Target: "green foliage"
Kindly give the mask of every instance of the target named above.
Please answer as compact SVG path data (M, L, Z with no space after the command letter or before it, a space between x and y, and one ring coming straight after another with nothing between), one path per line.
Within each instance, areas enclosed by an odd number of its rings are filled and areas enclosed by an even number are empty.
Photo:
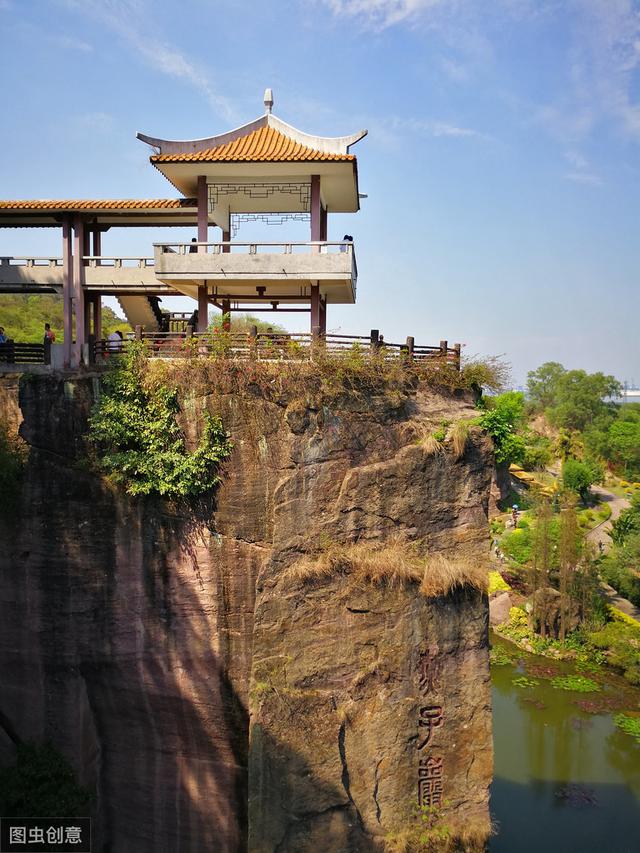
M507 530L504 535L500 546L503 553L508 557L520 565L526 565L530 563L532 556L533 536L530 528L525 528L519 527L514 530Z
M551 685L555 688L569 691L582 692L596 692L601 690L600 685L591 679L581 675L567 675L563 676L557 676L551 679Z
M528 471L538 471L543 470L553 462L553 454L551 441L546 437L528 430L524 432L525 446L521 462L523 468Z
M92 793L77 784L73 770L63 755L50 744L38 745L27 743L18 746L16 764L0 771L0 814L4 817L86 817L90 815Z
M614 542L618 545L622 545L628 537L634 536L640 534L640 494L636 493L632 498L630 507L622 511L619 517L613 522L611 535Z
M493 645L490 651L490 664L496 666L510 665L514 663L513 657L503 645Z
M523 437L517 433L518 428L524 423L524 395L519 392L510 391L497 397L486 399L485 410L478 419L478 423L492 438L494 442L497 463L505 465L514 462L521 462L525 453L525 442Z
M156 494L171 498L193 498L210 490L221 480L218 473L220 464L230 453L231 443L219 419L205 413L203 435L197 448L192 453L187 450L183 433L176 418L180 412L177 387L148 381L146 349L143 344L134 343L115 363L104 379L102 395L90 419L90 440L98 452L98 464L115 482L124 486L130 495Z
M584 502L588 500L590 493L590 488L594 483L601 482L603 478L603 472L595 463L589 462L581 462L575 459L567 459L562 468L562 478L564 486L568 489L577 493Z
M27 454L26 445L16 436L11 433L6 425L0 422L0 513L6 514L11 508L15 507L16 493L21 481Z
M552 362L543 365L536 371L528 374L528 388L530 399L545 410L551 423L562 428L582 431L599 416L616 409L605 399L620 396L622 385L612 376L601 373L588 374L583 370L566 371L559 363Z
M512 684L517 687L528 689L538 686L540 682L538 680L524 676L519 676L511 680Z
M608 663L622 672L626 680L635 685L640 685L640 626L635 626L616 621L610 621L600 631L591 632L588 636L588 640L594 647L603 651Z
M629 536L620 544L616 544L602 559L600 563L600 572L603 579L618 591L621 595L629 600L635 605L640 607L640 574L638 570L640 563L640 532Z
M49 322L56 335L56 343L63 342L63 303L61 295L0 295L0 326L4 327L8 337L21 342L34 342L41 343L43 339L45 322ZM105 337L117 329L125 333L131 331L129 324L117 316L108 306L103 306L102 311L103 334Z
M630 419L631 412L623 412L626 407L622 407L619 419L611 424L608 431L608 441L604 455L617 469L622 471L629 478L640 477L640 414L636 415L635 421Z
M250 314L234 313L230 319L231 331L234 334L246 333L248 334L252 326L256 326L258 334L270 333L277 334L287 334L287 330L276 323L259 319ZM229 319L228 315L224 315L216 313L212 321L209 325L209 330L222 329L225 319Z
M530 371L527 375L527 390L529 399L540 409L545 410L553 406L556 400L557 391L560 380L566 372L563 366L556 362L546 362L534 371Z
M614 716L614 724L624 732L634 738L640 743L640 717L633 717L623 713L619 713Z
M488 594L491 595L496 592L501 591L509 591L511 588L502 577L498 571L489 571L489 577Z

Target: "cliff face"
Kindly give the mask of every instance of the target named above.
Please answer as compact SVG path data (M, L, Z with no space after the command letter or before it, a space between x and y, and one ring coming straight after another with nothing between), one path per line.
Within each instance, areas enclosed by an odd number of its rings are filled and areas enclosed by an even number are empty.
M472 434L462 459L427 452L415 439L442 422L472 416L470 401L421 389L396 398L349 395L319 407L249 396L197 397L185 408L185 425L190 429L189 411L222 406L223 420L235 443L213 514L183 512L154 501L134 501L114 491L83 463L82 437L98 379L38 377L28 382L6 379L0 387L0 418L17 426L31 451L13 511L0 521L0 646L1 712L22 739L52 739L72 761L82 782L96 788L95 850L178 851L349 851L382 849L384 835L401 833L415 819L415 802L442 808L453 827L486 824L492 767L486 595L466 589L428 600L414 586L358 585L342 574L307 582L290 577L286 568L321 544L406 536L456 559L485 560L487 512L492 460L486 440ZM0 759L10 761L12 745L0 727Z

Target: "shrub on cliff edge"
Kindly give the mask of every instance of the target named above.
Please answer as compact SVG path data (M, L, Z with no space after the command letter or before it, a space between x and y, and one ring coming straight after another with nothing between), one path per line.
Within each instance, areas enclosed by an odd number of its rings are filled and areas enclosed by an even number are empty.
M219 481L219 465L230 454L231 442L219 418L204 414L204 429L199 445L192 453L187 450L185 438L177 420L180 409L177 386L147 381L147 354L144 345L132 345L105 376L101 395L90 420L90 440L95 450L97 465L132 495L156 494L171 498L195 497L212 489Z

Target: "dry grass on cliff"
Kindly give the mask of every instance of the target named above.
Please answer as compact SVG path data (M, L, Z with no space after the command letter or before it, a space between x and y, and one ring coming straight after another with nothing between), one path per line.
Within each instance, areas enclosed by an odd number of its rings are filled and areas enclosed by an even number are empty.
M468 558L453 559L441 554L436 554L427 558L420 586L420 591L423 596L430 598L445 594L457 588L466 587L474 588L484 592L488 587L488 569L484 560L473 561Z
M394 587L410 584L419 585L420 594L428 598L444 595L457 588L468 587L486 591L488 580L488 570L482 561L473 562L466 559L453 560L443 555L435 555L427 558L420 554L419 545L397 538L386 542L364 541L347 544L333 544L314 555L306 555L286 569L284 573L285 581L302 584L326 580L340 574L348 576L351 582Z
M488 821L479 822L458 832L452 831L447 822L447 817L443 814L438 820L436 815L426 814L420 825L407 828L399 832L388 834L385 839L385 853L485 853L489 839L496 833Z

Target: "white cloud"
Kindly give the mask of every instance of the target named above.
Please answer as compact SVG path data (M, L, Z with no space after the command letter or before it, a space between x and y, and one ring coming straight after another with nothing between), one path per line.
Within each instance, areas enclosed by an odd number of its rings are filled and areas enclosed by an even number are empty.
M581 171L569 172L564 174L564 179L573 182L595 187L599 187L603 186L603 180L597 175L589 172Z
M371 27L383 29L398 23L415 21L426 11L437 7L451 0L323 0L335 15L361 19L364 24Z
M492 136L471 128L444 121L412 117L404 117L396 116L381 120L376 116L371 116L365 122L372 132L372 136L385 147L397 147L407 135L412 134L432 138L443 138L463 140L472 140L488 142L495 140Z
M80 13L89 15L105 27L115 33L132 52L148 66L166 75L183 81L195 88L209 103L218 112L228 118L232 118L232 110L227 99L218 93L206 72L195 64L162 36L153 32L154 9L149 0L65 0L66 6Z
M93 49L92 45L82 40L66 35L53 35L49 37L57 46L64 49L75 50L88 53L92 51Z
M568 11L570 22L570 47L567 54L567 85L561 97L539 109L535 117L556 137L568 143L583 140L600 125L612 121L621 134L640 140L640 103L633 93L637 88L640 65L640 10L633 0L571 0Z

